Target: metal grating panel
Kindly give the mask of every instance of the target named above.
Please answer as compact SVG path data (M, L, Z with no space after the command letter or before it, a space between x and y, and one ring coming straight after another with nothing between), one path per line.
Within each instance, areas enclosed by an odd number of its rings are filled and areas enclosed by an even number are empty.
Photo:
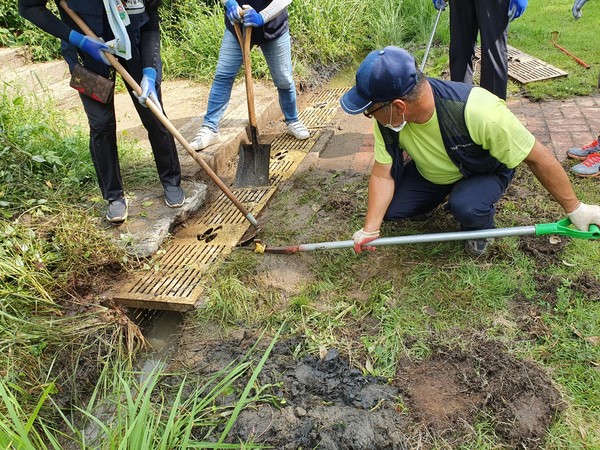
M318 128L323 127L327 124L329 119L333 116L337 108L308 108L299 113L299 120L303 122L307 128Z
M194 222L200 223L223 224L221 223L238 224L247 221L243 215L224 193L221 193L215 202L209 205L208 207ZM242 204L254 215L262 210L266 202L272 195L277 187L274 186L261 188L237 189L232 191Z
M523 84L560 77L567 76L568 73L532 56L525 53L511 46L507 46L508 62L508 76L513 79ZM474 55L477 59L481 58L480 48L478 46Z
M306 140L299 140L288 134L287 133L283 135L277 137L271 144L271 166L273 163L273 158L278 157L278 153L282 150L295 150L302 151L307 154L313 146L315 141L314 138L316 135L314 131L313 131L310 138Z
M215 264L218 259L230 253L232 247L224 245L197 244L193 239L183 243L173 244L163 256L156 261L155 267L132 283L121 293L115 294L114 299L127 306L157 307L158 309L177 310L184 310L194 306L203 289L202 282L202 275ZM151 305L154 301L157 305Z
M229 253L249 227L245 218L225 194L221 193L215 201L205 207L200 215L184 224L166 253L156 260L152 269L145 272L112 298L124 305L139 308L161 309L183 311L193 309L203 290L203 275L216 267ZM272 148L270 166L270 186L258 188L237 189L232 192L252 214L257 216L275 192L278 184L290 177L314 145L319 132L312 130L310 139L300 141L287 134L277 137L271 144ZM320 92L312 98L312 107L299 114L308 128L319 128L329 121L336 112L340 96L348 89L343 88Z
M311 103L313 107L318 107L318 105L330 103L334 103L338 104L340 98L349 88L338 88L336 89L326 90L318 93L314 95L311 99Z

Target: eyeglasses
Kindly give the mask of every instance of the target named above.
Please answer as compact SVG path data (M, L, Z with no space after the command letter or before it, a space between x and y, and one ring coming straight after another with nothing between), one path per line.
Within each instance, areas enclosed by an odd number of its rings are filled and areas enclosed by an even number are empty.
M372 118L374 113L384 108L393 102L391 101L383 103L381 106L380 106L371 111L363 111L363 114L368 118Z

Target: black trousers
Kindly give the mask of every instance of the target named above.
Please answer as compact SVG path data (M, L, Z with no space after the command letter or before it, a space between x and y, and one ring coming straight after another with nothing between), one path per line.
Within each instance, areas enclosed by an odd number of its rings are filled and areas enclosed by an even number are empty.
M88 120L90 132L90 150L100 189L105 200L110 201L120 198L123 194L123 186L118 156L116 132L116 117L114 101L104 104L84 95L80 95ZM173 136L148 108L143 107L133 95L131 88L127 87L138 114L148 134L159 178L163 186L179 186L181 179L181 169ZM138 61L120 61L138 84L142 81L142 69ZM160 84L156 84L157 92L159 99L162 105Z
M506 99L508 74L507 36L509 0L450 0L450 39L449 60L451 80L473 84L473 59L478 33L480 34L481 48L481 73L480 86L490 91L502 99Z

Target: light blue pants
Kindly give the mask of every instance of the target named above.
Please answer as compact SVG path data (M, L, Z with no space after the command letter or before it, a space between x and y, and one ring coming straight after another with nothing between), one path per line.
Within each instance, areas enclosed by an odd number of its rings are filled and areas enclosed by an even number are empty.
M227 28L222 41L214 79L209 96L207 110L203 125L215 132L219 132L219 123L223 116L230 100L233 83L243 63L243 58L241 48L237 39ZM296 101L296 92L292 74L291 45L289 31L274 40L261 44L260 47L265 58L272 78L278 91L279 102L281 110L287 123L298 121L298 115Z

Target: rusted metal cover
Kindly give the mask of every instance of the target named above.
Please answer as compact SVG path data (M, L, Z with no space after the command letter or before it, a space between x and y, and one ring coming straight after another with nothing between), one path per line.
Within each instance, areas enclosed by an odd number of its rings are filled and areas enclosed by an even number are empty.
M512 79L521 83L525 84L536 81L540 81L560 77L567 76L568 73L549 64L541 60L510 46L507 46L508 60L508 76ZM479 61L481 58L480 47L476 48L475 56Z

